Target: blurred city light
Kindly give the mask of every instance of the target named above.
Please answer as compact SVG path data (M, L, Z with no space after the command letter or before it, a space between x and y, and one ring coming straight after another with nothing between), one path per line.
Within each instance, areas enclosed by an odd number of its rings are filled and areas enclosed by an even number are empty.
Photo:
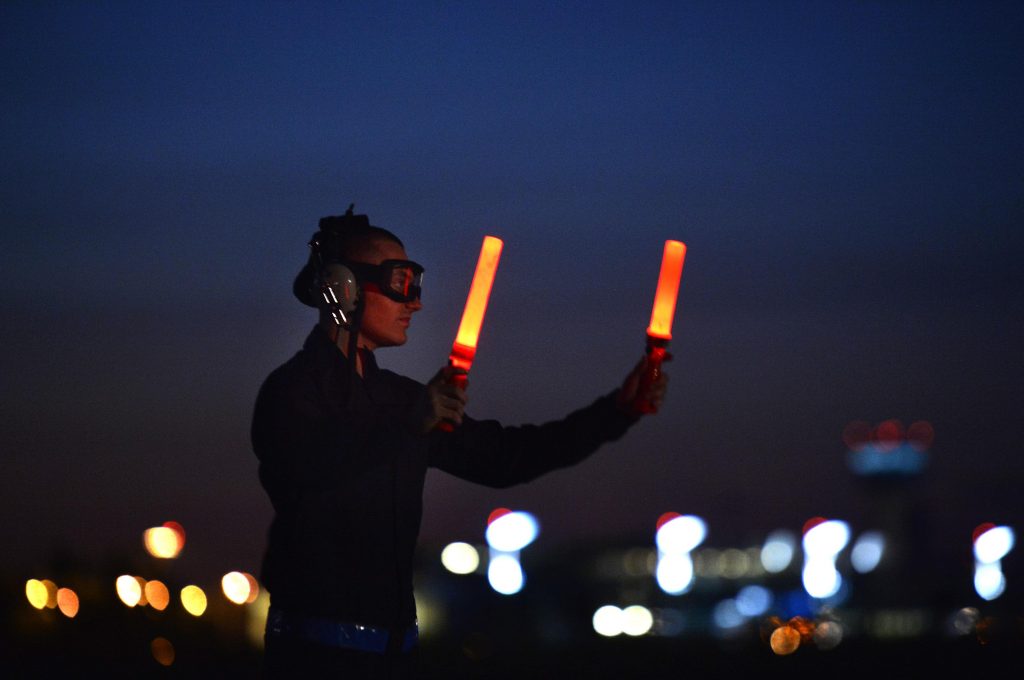
M491 558L488 568L488 580L492 588L499 593L505 595L512 595L520 592L524 584L525 578L519 561L515 556L507 554L499 554Z
M980 533L974 541L974 555L979 562L988 564L1000 561L1013 548L1015 540L1014 532L1007 526L994 526Z
M706 524L701 518L691 515L675 517L661 524L656 533L656 544L659 550L667 554L673 554L688 553L702 543L707 533Z
M47 606L48 596L47 589L43 582L36 579L29 579L26 583L25 590L26 596L31 606L39 610L43 609Z
M767 612L773 602L773 596L770 590L762 586L751 584L740 589L735 599L737 611L745 617L755 617L760 616Z
M803 541L805 557L802 579L805 590L810 596L820 599L828 598L838 593L842 584L842 578L835 566L836 558L848 542L850 532L847 523L837 520L818 521L815 519L807 523Z
M451 573L462 575L473 573L478 568L480 561L479 553L475 547L467 543L461 542L453 542L446 546L441 552L441 561L444 567Z
M796 549L796 537L792 532L785 530L776 530L768 535L761 550L760 557L762 565L768 573L780 573L786 570L791 563Z
M116 590L119 598L127 607L134 607L139 604L142 597L142 589L138 581L135 577L128 575L121 575L116 580Z
M746 622L746 618L739 610L736 600L732 599L726 599L716 604L712 612L712 619L715 626L721 631L727 632L735 629L741 626Z
M791 654L796 651L800 644L801 640L801 636L799 632L788 624L776 628L771 635L770 640L770 646L773 652L777 655L786 655Z
M234 571L226 574L222 577L221 584L223 593L228 600L235 604L245 604L250 597L251 589L250 582L242 572Z
M172 665L175 659L175 652L173 644L165 638L161 637L153 639L150 646L152 655L156 662L163 666L168 667Z
M485 534L486 541L490 547L503 552L518 552L534 541L539 531L538 523L532 515L526 512L518 511L503 513L489 522Z
M621 613L621 629L624 634L634 637L645 635L650 631L653 625L653 616L649 609L641 605L631 605L623 609Z
M205 611L207 607L207 598L204 591L196 585L188 585L181 590L180 597L183 606L187 612L197 617L201 616Z
M825 651L833 649L840 644L843 638L844 632L842 625L838 622L834 621L825 621L818 624L815 628L813 634L813 641L818 648Z
M605 605L598 608L595 612L592 618L593 629L600 635L607 637L614 637L623 633L623 612L619 607L612 605Z
M77 614L79 610L79 599L76 593L72 590L68 588L60 588L57 593L57 605L62 614L70 618L74 618Z
M177 557L183 547L184 543L181 534L173 528L166 526L147 528L143 533L143 542L146 549L152 556L162 559L171 559Z
M143 589L143 593L150 606L155 609L160 611L164 610L168 606L170 599L170 594L166 586L159 580L147 581Z
M874 570L880 562L884 552L885 542L883 535L876 531L869 531L860 535L853 546L850 557L853 568L859 573L868 573Z
M1005 592L1006 580L1002 570L1001 560L1013 549L1015 538L1013 530L1007 526L997 526L990 524L983 524L975 529L973 536L973 549L976 560L974 579L975 590L979 596L987 601L995 600Z
M688 553L680 555L672 554L660 555L655 572L656 581L661 589L666 593L672 595L682 594L687 591L692 584L693 578L693 561Z
M657 522L655 540L658 550L658 561L655 570L655 578L660 588L667 594L676 595L686 593L693 584L694 570L693 560L690 554L707 536L707 527L703 519L693 515L680 515L676 513L664 513Z

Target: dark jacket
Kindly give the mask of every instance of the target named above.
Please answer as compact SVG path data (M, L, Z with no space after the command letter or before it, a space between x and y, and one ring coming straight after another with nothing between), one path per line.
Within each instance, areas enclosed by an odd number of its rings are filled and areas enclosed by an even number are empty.
M504 427L494 420L476 421L468 418L451 433L414 434L404 425L426 387L416 381L377 367L369 352L364 357L364 377L350 371L347 359L318 326L314 328L301 351L268 377L258 395L252 428L253 447L260 462L258 474L275 510L261 577L277 609L390 628L408 626L416 619L412 580L413 555L421 522L423 485L427 467L435 467L465 479L497 488L532 480L545 472L574 464L586 457L605 442L619 438L635 420L617 411L612 393L562 420L539 426Z

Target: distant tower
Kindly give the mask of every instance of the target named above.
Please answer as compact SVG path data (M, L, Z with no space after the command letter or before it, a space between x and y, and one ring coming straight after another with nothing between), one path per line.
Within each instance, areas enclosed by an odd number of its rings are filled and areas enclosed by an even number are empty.
M860 531L875 530L881 533L884 542L880 561L870 573L854 576L854 599L871 608L922 606L930 604L937 585L928 581L934 570L929 568L928 519L925 512L919 511L914 482L922 476L929 462L929 450L934 438L934 430L928 421L917 421L905 429L899 420L887 420L874 427L863 421L851 422L843 431L843 440L847 447L846 461L850 470L861 480L867 503L866 526L859 527ZM854 536L854 551L858 545Z

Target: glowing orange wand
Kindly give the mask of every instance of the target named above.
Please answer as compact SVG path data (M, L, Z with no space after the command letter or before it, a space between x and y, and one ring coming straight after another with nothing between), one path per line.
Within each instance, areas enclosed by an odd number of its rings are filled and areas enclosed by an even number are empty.
M647 331L647 363L646 370L641 376L633 406L633 410L638 413L655 413L657 407L643 396L660 375L662 362L668 358L667 346L671 338L672 326L686 251L686 245L679 241L669 240L665 242L660 272L650 322Z
M474 359L479 335L503 246L503 240L492 236L485 236L460 324L449 358L449 365L466 371L452 375L450 379L451 384L465 388L472 363ZM451 423L441 422L438 428L450 432L453 428Z

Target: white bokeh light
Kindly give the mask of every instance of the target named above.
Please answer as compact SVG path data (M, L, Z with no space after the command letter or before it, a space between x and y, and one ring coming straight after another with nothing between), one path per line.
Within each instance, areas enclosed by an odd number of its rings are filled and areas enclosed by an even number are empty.
M521 550L534 541L539 532L539 527L535 518L529 513L519 511L506 513L495 519L488 525L485 535L488 545L494 549L504 552L515 552Z

